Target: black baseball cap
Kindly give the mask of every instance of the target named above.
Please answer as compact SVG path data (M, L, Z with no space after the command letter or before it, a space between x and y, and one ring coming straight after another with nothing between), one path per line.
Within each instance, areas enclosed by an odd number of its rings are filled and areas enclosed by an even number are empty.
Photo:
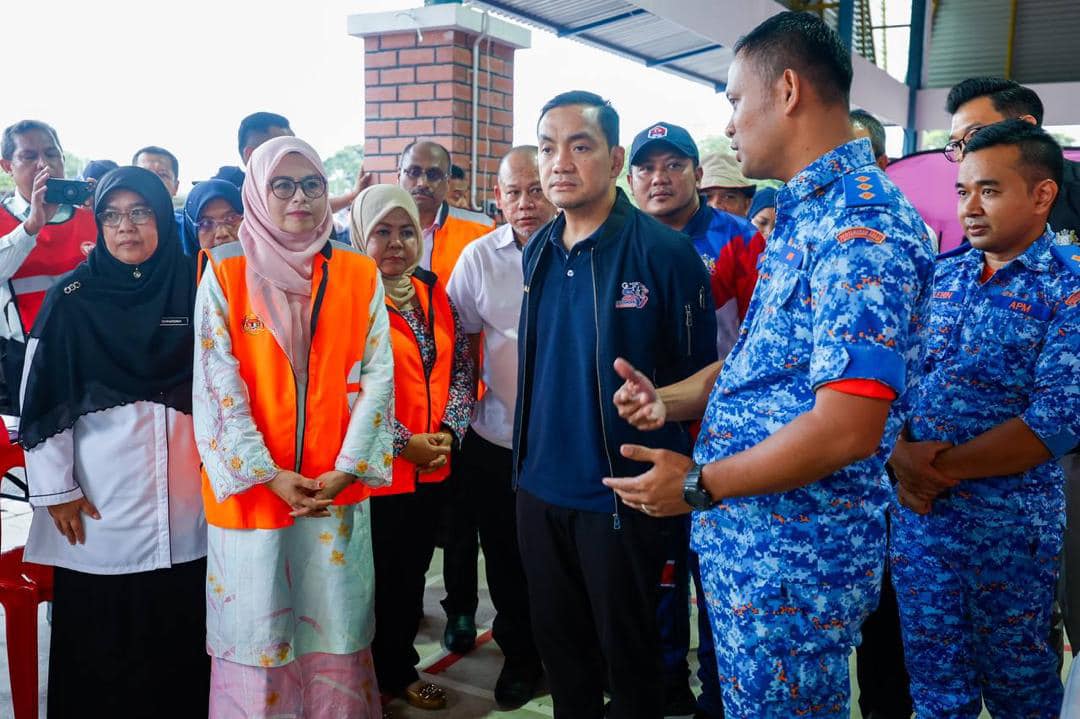
M664 122L658 122L637 134L634 139L631 147L630 164L635 165L641 152L656 143L666 143L682 154L692 159L695 163L699 161L699 152L696 144L686 129L679 126Z

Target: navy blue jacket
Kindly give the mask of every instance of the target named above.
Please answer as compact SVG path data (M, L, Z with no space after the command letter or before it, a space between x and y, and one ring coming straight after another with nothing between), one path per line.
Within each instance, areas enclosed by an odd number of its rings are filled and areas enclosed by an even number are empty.
M684 379L717 359L715 318L708 274L689 237L669 228L636 209L619 189L615 204L599 232L592 256L592 268L597 336L596 366L605 450L612 476L634 476L647 470L649 465L624 459L618 451L621 444L632 443L689 454L692 442L684 425L670 422L657 431L639 432L618 416L612 397L623 382L613 369L614 360L621 355L652 380L657 387ZM561 214L534 234L523 251L525 285L519 331L519 365L514 440L514 465L515 487L522 467L529 435L527 423L532 392L559 392L561 387L533 387L533 363L535 356L537 303L532 301L529 291L534 275L551 263L551 233L562 234L565 221ZM570 428L573 418L560 418ZM551 458L563 462L573 458Z

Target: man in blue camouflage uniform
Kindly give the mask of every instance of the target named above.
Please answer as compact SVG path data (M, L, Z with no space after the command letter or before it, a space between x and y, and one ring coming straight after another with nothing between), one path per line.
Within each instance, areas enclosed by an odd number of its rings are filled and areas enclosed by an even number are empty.
M929 315L922 322L927 340L922 379L912 394L910 419L890 461L899 480L892 516L891 567L899 604L906 659L917 716L936 719L978 717L983 701L994 717L1056 717L1061 709L1062 687L1048 630L1061 549L1065 506L1062 469L1055 460L1075 446L1080 433L1080 254L1075 247L1057 246L1047 223L1062 174L1061 149L1044 131L1019 119L980 128L968 141L957 182L960 218L971 244L939 257Z
M694 516L693 545L700 557L728 718L849 717L849 656L861 624L877 602L885 556L884 516L890 492L879 480L902 423L898 407L918 366L920 348L913 317L926 309L933 262L922 220L875 164L869 140L854 140L847 116L851 74L850 55L839 39L816 15L783 12L764 22L738 43L726 90L735 112L727 129L748 177L776 177L786 181L777 198L777 222L759 268L760 278L738 340L711 392L693 460L658 450L624 446L624 454L655 463L652 470L636 478L608 480L628 503L654 515L719 504ZM627 384L615 394L616 405L630 423L687 419L706 404L700 392L690 391L698 375L655 394L645 378L622 365Z

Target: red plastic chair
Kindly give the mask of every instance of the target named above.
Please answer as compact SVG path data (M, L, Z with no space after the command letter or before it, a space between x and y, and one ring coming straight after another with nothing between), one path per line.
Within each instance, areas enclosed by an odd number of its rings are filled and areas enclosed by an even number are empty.
M53 594L53 572L51 567L23 562L23 547L18 547L0 554L0 601L5 613L8 663L15 719L38 719L38 649L37 645L38 605L42 602L51 601ZM0 432L0 476L14 468L24 466L22 449L8 440L5 432Z

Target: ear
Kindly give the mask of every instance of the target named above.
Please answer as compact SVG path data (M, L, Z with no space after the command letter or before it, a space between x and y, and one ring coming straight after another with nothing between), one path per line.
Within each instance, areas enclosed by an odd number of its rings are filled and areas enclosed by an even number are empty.
M609 177L612 179L616 179L623 170L625 163L625 149L621 146L615 146L611 151L611 163Z
M1038 126L1038 122L1034 116L1029 114L1025 114L1018 117L1017 119L1030 123L1030 124Z
M500 186L498 182L495 182L493 188L493 193L497 204L500 208L502 204L502 194Z
M12 161L5 159L0 159L0 167L6 174L11 175L13 171L12 168Z
M254 150L254 148L250 147L245 147L242 152L242 156L243 162L246 167Z
M703 177L703 169L700 164L696 168L694 173L695 179L695 185L700 187L700 183Z
M777 80L774 88L778 93L779 99L784 111L784 114L789 116L793 114L800 104L802 87L801 78L794 70L787 68Z
M1032 191L1032 195L1035 201L1035 208L1036 212L1049 214L1057 197L1059 190L1057 183L1050 179L1044 179L1035 186Z

